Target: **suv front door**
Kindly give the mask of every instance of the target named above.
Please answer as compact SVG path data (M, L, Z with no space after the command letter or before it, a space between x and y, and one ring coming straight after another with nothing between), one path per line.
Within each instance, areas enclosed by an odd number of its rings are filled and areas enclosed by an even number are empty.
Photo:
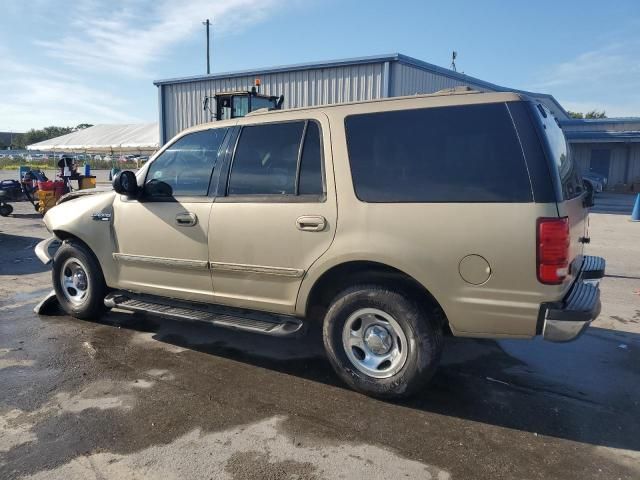
M293 313L299 288L306 271L329 247L335 235L337 212L334 185L328 120L322 113L300 120L282 121L274 123L267 118L252 120L251 125L241 126L235 149L225 168L229 175L221 174L217 197L212 209L209 238L211 267L216 303L246 307L281 313Z
M151 162L146 171L143 189L139 198L132 199L121 195L114 202L114 231L117 249L114 253L118 271L118 287L138 292L168 296L181 299L206 301L210 300L213 293L210 273L208 267L208 243L209 221L213 197L209 195L209 187L220 148L229 129L220 128L195 132L182 136Z

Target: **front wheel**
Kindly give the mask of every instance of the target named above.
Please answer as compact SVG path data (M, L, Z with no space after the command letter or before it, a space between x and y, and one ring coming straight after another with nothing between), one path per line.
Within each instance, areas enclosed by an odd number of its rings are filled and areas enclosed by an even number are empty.
M106 288L101 268L97 260L91 251L79 242L65 241L57 251L54 258L52 273L52 279L57 298L64 311L71 316L83 319L96 319L105 311L104 300Z
M401 292L374 285L364 285L345 290L333 301L325 317L323 332L324 343L330 362L339 376L354 389L369 395L382 398L406 397L417 391L427 383L435 372L442 351L442 332L435 318L408 296Z

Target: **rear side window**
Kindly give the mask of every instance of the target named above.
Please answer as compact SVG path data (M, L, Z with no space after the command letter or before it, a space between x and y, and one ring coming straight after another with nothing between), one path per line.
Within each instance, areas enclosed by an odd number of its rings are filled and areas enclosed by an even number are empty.
M407 110L348 116L345 121L350 162L355 191L358 199L369 202L532 202L531 187L521 147L505 104L476 105Z
M540 104L534 109L542 126L542 129L547 140L549 154L554 165L559 175L563 198L566 200L574 198L582 194L584 190L581 179L581 174L577 165L573 160L571 153L563 133L550 111Z
M324 193L323 182L320 131L317 123L313 121L288 122L247 126L242 129L233 160L228 183L228 196L259 195L279 195L283 196L306 195L320 196Z
M295 182L300 144L304 127L304 122L289 122L284 123L249 126L243 128L235 154L229 180L228 195L250 195L295 194Z

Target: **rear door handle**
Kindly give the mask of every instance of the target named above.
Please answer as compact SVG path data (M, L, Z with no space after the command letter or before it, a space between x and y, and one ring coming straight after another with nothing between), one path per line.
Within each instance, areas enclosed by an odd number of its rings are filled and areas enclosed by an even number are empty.
M178 226L184 227L195 226L197 223L197 218L196 214L189 212L182 213L176 214L175 221Z
M301 216L297 218L296 222L296 226L299 230L306 231L318 232L324 230L326 226L326 219L322 216L310 216Z

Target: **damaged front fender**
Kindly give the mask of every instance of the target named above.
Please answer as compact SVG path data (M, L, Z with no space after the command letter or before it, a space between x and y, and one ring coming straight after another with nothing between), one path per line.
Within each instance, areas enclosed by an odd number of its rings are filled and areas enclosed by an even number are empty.
M57 242L59 245L59 240L54 236L53 236L38 243L35 248L35 253L38 258L43 264L47 265L52 262L53 257L50 251L51 247Z

